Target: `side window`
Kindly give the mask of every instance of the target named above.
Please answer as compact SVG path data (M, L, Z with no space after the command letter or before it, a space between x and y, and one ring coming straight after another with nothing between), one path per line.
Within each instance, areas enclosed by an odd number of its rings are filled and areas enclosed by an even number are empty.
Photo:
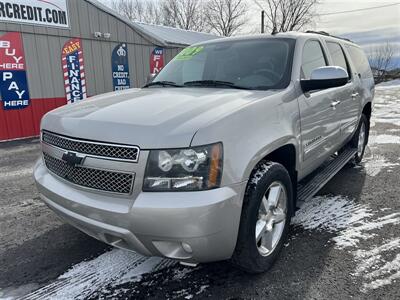
M331 42L327 42L327 46L330 54L333 60L333 65L335 66L339 66L343 68L348 71L349 79L351 76L351 71L347 62L343 51L341 47L338 43Z
M369 78L373 76L372 73L368 60L366 57L365 53L360 48L353 46L348 45L347 48L350 54L351 58L352 61L356 69L356 72L360 74L362 79L363 78Z
M310 79L311 74L313 70L320 67L327 66L325 56L320 43L314 40L311 40L306 42L303 49L302 60L302 65L301 69L302 79Z

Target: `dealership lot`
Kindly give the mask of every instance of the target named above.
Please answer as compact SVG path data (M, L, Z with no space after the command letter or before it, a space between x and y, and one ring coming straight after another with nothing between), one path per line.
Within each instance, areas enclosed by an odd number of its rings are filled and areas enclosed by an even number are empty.
M292 233L280 258L270 272L259 275L248 275L233 268L226 262L201 265L196 268L183 267L173 261L157 258L147 258L134 253L112 248L87 236L63 222L40 201L32 179L32 168L36 159L40 154L40 146L37 139L12 142L0 144L0 298L11 299L24 296L28 299L146 298L163 299L221 298L228 299L268 298L273 299L395 299L400 297L400 188L399 184L400 160L400 84L377 87L369 146L362 166L344 169L311 201L303 205L293 221Z

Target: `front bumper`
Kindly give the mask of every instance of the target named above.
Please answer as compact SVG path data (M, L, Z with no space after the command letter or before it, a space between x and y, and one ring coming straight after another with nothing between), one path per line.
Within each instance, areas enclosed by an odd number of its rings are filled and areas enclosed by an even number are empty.
M50 174L40 158L35 166L34 171L34 178L42 199L47 205L67 222L91 236L114 246L135 251L147 256L162 256L193 263L208 262L229 259L233 253L236 243L240 220L241 208L246 182L207 191L197 192L158 192L148 193L142 192L132 195L133 200L106 193L99 193L77 188Z

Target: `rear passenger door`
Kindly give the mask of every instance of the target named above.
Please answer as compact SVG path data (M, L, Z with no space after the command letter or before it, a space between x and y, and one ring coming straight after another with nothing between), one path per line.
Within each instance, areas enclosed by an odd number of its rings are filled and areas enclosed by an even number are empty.
M349 75L348 82L346 85L335 89L338 104L336 109L337 111L337 117L340 124L341 132L339 140L339 144L344 143L351 135L355 131L357 126L360 107L359 102L359 95L357 87L358 79L353 77L350 67L349 61L342 47L339 43L331 41L326 41L328 51L330 58L330 65L344 68Z
M337 111L332 105L336 100L336 88L320 90L302 93L299 99L299 105L301 121L301 133L303 161L303 172L308 173L312 171L317 167L330 155L337 144L340 133L340 123L338 122ZM305 42L302 53L301 76L302 79L309 79L314 69L328 65L328 61L320 41L316 39L312 39Z

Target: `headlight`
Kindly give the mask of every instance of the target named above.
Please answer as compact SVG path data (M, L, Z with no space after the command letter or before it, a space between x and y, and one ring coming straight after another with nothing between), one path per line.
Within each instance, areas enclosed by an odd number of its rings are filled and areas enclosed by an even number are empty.
M149 155L144 180L143 191L194 191L205 190L219 187L221 182L223 155L223 150L221 142L213 145L202 146L185 149L151 150Z

